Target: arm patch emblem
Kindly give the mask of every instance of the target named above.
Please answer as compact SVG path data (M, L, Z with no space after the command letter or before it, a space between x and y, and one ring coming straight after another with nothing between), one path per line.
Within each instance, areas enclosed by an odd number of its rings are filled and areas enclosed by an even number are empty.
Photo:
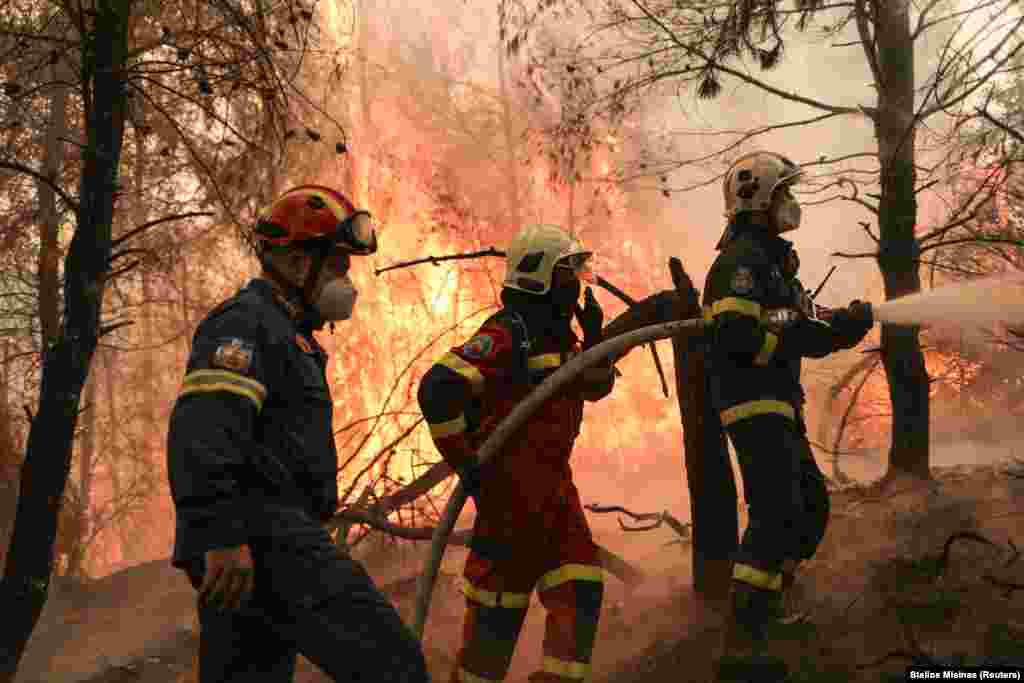
M254 355L254 346L246 341L236 338L222 339L214 352L210 365L241 373L248 371L252 364Z
M734 293L744 295L751 293L754 288L754 277L752 272L748 267L741 266L736 269L731 282L731 288Z
M461 350L463 355L468 358L479 359L488 356L494 348L494 341L490 335L477 335L463 345Z

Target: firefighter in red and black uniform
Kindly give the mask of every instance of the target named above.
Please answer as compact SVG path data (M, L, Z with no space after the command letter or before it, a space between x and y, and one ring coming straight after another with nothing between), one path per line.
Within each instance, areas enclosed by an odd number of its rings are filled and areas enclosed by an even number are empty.
M816 464L806 436L802 410L801 357L817 358L858 345L873 325L869 306L855 301L848 308L830 311L826 322L797 278L799 260L791 243L778 235L799 227L801 210L790 189L802 170L782 155L757 151L740 158L728 172L723 186L729 223L717 249L721 250L706 279L703 304L705 318L712 321L708 373L712 400L737 455L750 517L733 568L733 590L724 650L718 664L719 680L771 682L785 678L785 664L764 650L769 627L781 617L783 592L791 585L798 562L812 557L823 537L829 516L829 499L823 475Z
M337 463L332 424L332 403L326 377L326 354L312 334L326 323L348 319L357 296L348 273L351 255L372 254L378 246L369 216L329 187L300 186L279 197L262 215L253 234L263 273L215 309L198 325L181 390L170 419L167 457L171 492L176 510L176 533L172 564L186 571L197 590L200 627L199 683L289 683L294 677L297 653L302 653L336 681L429 682L419 643L358 562L336 547L322 524L337 511Z
M600 342L603 314L589 286L580 308L581 278L590 279L589 257L582 244L557 226L535 225L521 230L509 247L501 311L489 318L469 341L445 354L424 376L417 396L436 446L447 463L458 472L475 501L477 514L463 583L467 604L463 643L451 682L478 683L504 680L534 587L547 613L542 670L530 676L533 681L559 682L580 681L588 675L603 593L603 573L568 462L582 419L584 401L596 401L611 393L615 373L610 363L593 368L541 407L490 462L478 466L476 452L497 425L527 393L581 348L570 324L575 313L584 334L582 350Z

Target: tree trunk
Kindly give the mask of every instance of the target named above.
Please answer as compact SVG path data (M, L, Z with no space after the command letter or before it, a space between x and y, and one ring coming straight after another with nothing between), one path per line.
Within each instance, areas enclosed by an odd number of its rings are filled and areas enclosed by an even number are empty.
M123 494L122 475L120 469L122 452L118 442L121 426L116 395L114 389L117 382L114 359L116 351L108 348L99 354L104 370L105 403L107 412L109 428L106 432L105 447L107 455L108 471L111 481L111 493L114 501L119 500ZM117 524L117 536L120 546L120 553L122 558L133 555L136 545L132 536L132 531L126 524Z
M728 599L732 572L732 559L738 545L739 528L736 485L723 428L707 394L705 367L704 339L692 336L684 339L672 338L677 391L684 436L685 468L691 508L692 538L691 550L694 591L706 606L717 608ZM673 257L668 263L677 294L675 319L700 317L702 313L697 292L679 260Z
M880 16L875 22L879 75L879 105L875 123L881 173L881 195L879 203L879 224L880 242L877 260L882 275L887 300L920 291L919 257L920 249L915 233L917 206L915 191L914 46L910 31L910 9L907 3L883 2L873 4ZM900 473L929 479L929 380L919 342L919 326L882 325L882 354L892 402L892 430L888 477Z
M684 463L691 504L693 576L695 590L706 604L713 607L727 598L731 579L732 557L738 544L737 490L723 430L707 399L704 375L704 359L699 338L673 339L677 391L684 434ZM669 264L677 291L664 291L637 302L605 327L602 335L605 341L644 327L672 320L700 317L701 313L696 292L678 259L672 259Z
M97 397L96 382L97 378L94 372L86 383L85 417L86 427L83 431L80 442L79 459L79 485L78 510L72 512L78 518L75 527L77 538L69 539L72 545L68 549L68 557L67 576L74 578L82 578L85 574L84 564L91 530L90 512L91 508L91 491L93 468L95 460Z
M125 107L124 66L128 50L127 39L131 0L97 4L91 33L83 38L82 70L86 135L76 227L65 262L64 318L51 345L42 351L39 409L32 423L20 479L20 491L13 535L0 590L0 602L4 609L4 627L0 642L0 683L11 683L46 601L53 562L53 547L61 501L69 476L74 432L77 424L79 402L98 339L104 279L108 271L115 195L124 129Z

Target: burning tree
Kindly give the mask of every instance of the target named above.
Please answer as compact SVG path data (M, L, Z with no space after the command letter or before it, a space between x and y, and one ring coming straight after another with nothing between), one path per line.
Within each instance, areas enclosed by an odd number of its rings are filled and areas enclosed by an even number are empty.
M588 114L614 116L636 99L667 88L693 88L699 98L715 98L728 80L812 112L808 116L740 131L711 153L684 159L643 160L622 172L667 173L724 160L723 171L680 191L720 180L728 163L744 146L773 131L856 117L867 120L874 129L878 147L861 153L806 161L814 203L838 199L862 208L877 225L861 224L878 248L872 252L841 255L876 260L888 299L920 291L923 236L918 233L918 196L934 185L945 165L925 166L923 150L923 125L966 109L984 85L1012 68L1012 60L1024 46L1018 31L1024 23L1008 0L988 0L964 12L936 0L919 7L909 3L861 0L833 3L799 1L792 5L776 2L683 3L645 0L587 2L544 0L540 2L503 2L504 32L509 51L528 54L535 50L534 33L558 11L585 18L588 31L581 57L571 60L574 75L598 84ZM883 325L881 350L893 412L889 471L929 477L929 381L916 327ZM875 101L850 106L825 101L812 92L792 92L770 78L772 68L783 62L789 41L803 37L814 22L821 22L823 35L838 48L860 47L870 76ZM942 42L921 90L915 76L915 47L937 36ZM952 226L965 217L959 216L928 234L931 249L944 244ZM991 17L983 29L974 32L971 20ZM867 159L875 163L870 169L858 168L852 164ZM763 73L747 67L750 59Z
M300 76L318 38L313 11L299 0L285 3L200 1L141 3L128 0L99 0L76 4L6 3L0 11L0 72L3 80L0 107L0 180L5 186L5 248L27 249L37 243L36 303L40 326L21 335L25 354L36 356L40 376L37 407L30 419L14 527L0 590L6 625L0 647L0 680L11 681L45 602L53 565L53 544L70 468L82 396L98 342L131 322L104 309L104 298L117 279L141 265L154 245L142 242L161 227L180 226L219 208L228 223L256 207L277 189L276 173L285 156L286 144L315 112L317 104L305 94ZM137 158L147 156L167 161L153 196L136 186L129 226L119 223L127 188L126 148ZM322 134L310 126L301 135L317 141ZM136 132L129 144L124 133L129 126Z

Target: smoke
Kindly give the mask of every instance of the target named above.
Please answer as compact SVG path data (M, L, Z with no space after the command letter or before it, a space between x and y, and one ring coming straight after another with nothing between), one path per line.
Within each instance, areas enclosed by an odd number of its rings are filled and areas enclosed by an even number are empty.
M1005 324L1016 326L1024 323L1024 276L1019 274L988 277L965 283L952 284L889 301L873 306L876 319L882 322L898 324L952 324L978 327Z

